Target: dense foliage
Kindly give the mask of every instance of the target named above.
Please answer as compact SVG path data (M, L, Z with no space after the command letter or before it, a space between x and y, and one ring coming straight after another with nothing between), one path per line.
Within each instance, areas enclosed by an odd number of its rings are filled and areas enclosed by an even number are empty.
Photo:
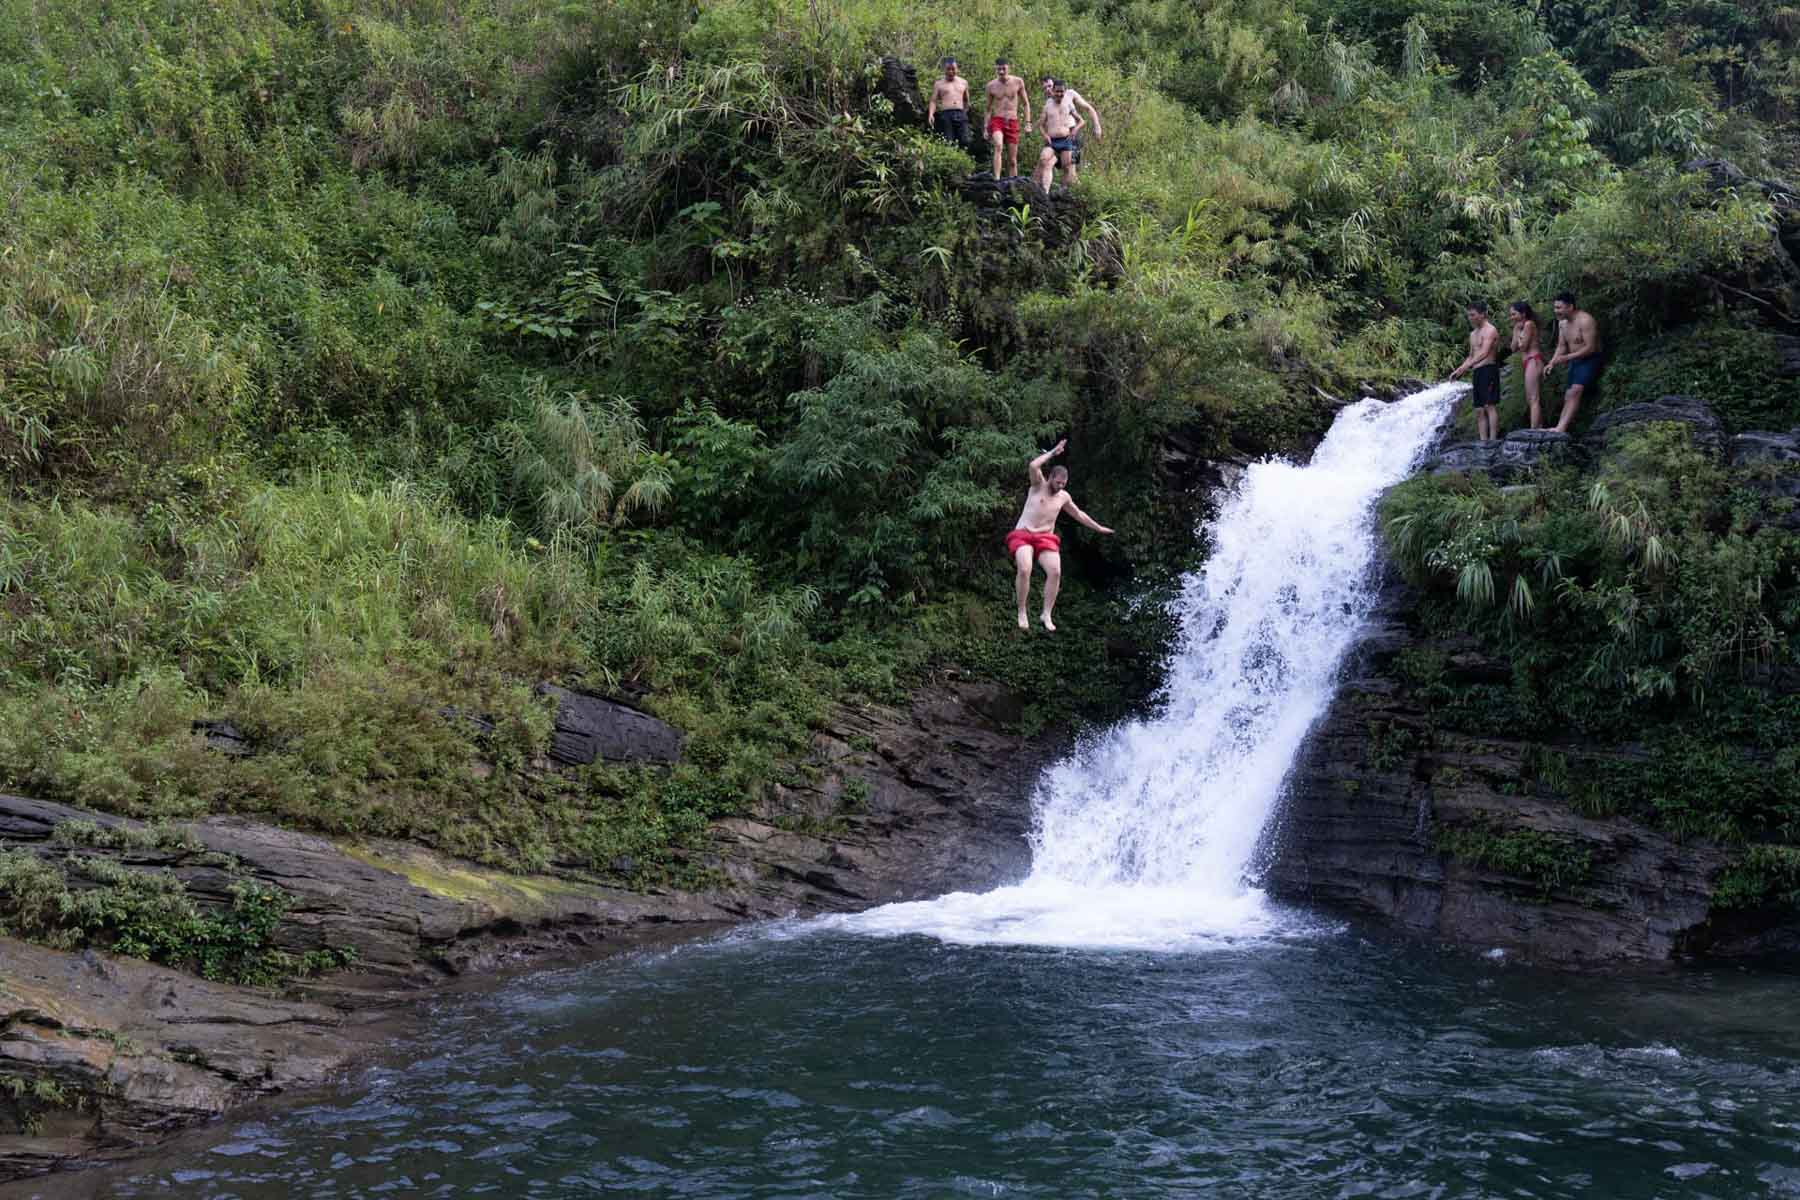
M1483 737L1500 730L1538 745L1524 775L1591 817L1627 814L1677 833L1748 844L1738 865L1720 883L1719 905L1742 906L1794 894L1793 855L1800 841L1800 538L1793 520L1796 502L1770 487L1769 467L1728 468L1692 443L1687 424L1650 423L1621 438L1591 471L1551 470L1527 486L1499 489L1482 477L1420 477L1397 488L1384 505L1385 528L1400 565L1426 592L1419 620L1435 628L1462 627L1478 635L1512 664L1509 683L1451 683L1444 663L1423 655L1402 665L1441 725ZM1446 847L1478 862L1492 838ZM1593 745L1637 747L1623 756L1589 756L1582 749Z
M570 6L538 0L0 0L0 663L0 786L148 816L243 808L329 831L401 835L511 866L651 873L778 776L837 697L893 698L932 665L954 660L1026 690L1030 725L1117 712L1152 687L1163 625L1141 601L1202 550L1162 464L1166 433L1215 453L1303 446L1356 381L1435 374L1457 359L1461 304L1577 287L1623 345L1767 300L1775 211L1760 190L1714 191L1680 164L1717 151L1759 177L1794 167L1795 23L1774 1L1492 8L1423 0L899 4L898 0L667 0ZM958 196L972 159L900 121L878 85L881 54L924 65L947 52L1069 76L1107 117L1075 198L982 214ZM1119 538L1075 536L1062 634L1015 637L999 548L1032 448L1069 434L1077 495ZM692 763L674 773L541 771L548 716L530 685L549 676L633 689L692 735ZM203 751L191 722L220 715L248 731L260 753L240 762ZM1754 622L1692 655L1757 653ZM1681 659L1618 663L1680 681ZM480 736L445 710L491 718Z

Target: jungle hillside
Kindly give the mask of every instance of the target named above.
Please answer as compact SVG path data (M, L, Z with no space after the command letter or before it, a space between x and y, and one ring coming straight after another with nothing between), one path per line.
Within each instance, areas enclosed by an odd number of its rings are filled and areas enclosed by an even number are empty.
M1203 554L1190 463L1308 450L1344 400L1407 378L1440 379L1464 354L1463 306L1574 292L1600 322L1613 366L1581 418L1675 391L1708 399L1734 430L1800 427L1800 391L1781 369L1781 339L1796 332L1795 200L1781 180L1800 180L1800 11L1779 0L1548 0L1532 6L1433 0L1074 0L1065 4L872 0L0 0L0 790L148 819L233 811L331 835L399 837L505 868L680 883L707 826L777 783L834 704L894 699L950 668L1014 688L1030 731L1116 717L1153 693L1170 634L1157 601ZM1571 681L1540 719L1611 702L1693 706L1750 666L1792 662L1800 611L1796 541L1737 503L1731 481L1666 441L1636 452L1654 494L1611 475L1605 514L1569 483L1542 505L1442 484L1410 495L1409 566L1457 613L1455 568L1486 554L1491 584L1467 618L1489 624L1564 541L1597 564L1560 625L1515 604L1517 641ZM943 55L958 55L977 92L999 53L1027 78L1064 77L1105 116L1073 189L982 205L965 186L986 159L931 137L921 114ZM1119 535L1066 531L1068 574L1055 637L1016 630L1000 539L1018 512L1027 459L1062 436L1080 505ZM545 771L546 680L628 697L688 734L681 766ZM1557 639L1605 635L1636 588L1663 599L1599 669ZM1669 583L1648 557L1640 508L1680 527L1663 541L1693 569ZM218 755L195 729L228 720L256 753ZM1601 519L1623 522L1624 541L1580 540ZM894 94L894 63L917 68L915 96ZM1715 620L1755 635L1707 641ZM1504 425L1521 421L1515 378Z

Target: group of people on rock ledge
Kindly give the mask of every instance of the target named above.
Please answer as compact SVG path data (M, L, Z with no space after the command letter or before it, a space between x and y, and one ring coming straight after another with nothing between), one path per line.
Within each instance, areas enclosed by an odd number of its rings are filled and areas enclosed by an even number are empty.
M1600 338L1594 316L1579 308L1572 293L1565 291L1554 297L1553 306L1558 328L1554 353L1547 363L1543 357L1539 317L1525 299L1514 302L1508 310L1511 336L1505 353L1520 355L1530 430L1543 428L1539 391L1543 377L1561 365L1567 365L1564 399L1554 431L1567 434L1585 393L1595 383L1602 365ZM1471 405L1476 415L1478 439L1488 440L1500 438L1498 411L1502 352L1500 332L1490 320L1486 303L1477 301L1469 305L1466 313L1471 329L1468 356L1449 376L1453 380L1472 372Z
M1035 128L1045 141L1031 178L1042 189L1048 190L1060 165L1066 185L1076 183L1082 132L1091 124L1094 138L1103 138L1101 119L1093 105L1062 80L1046 74L1042 79L1043 101ZM985 86L985 138L992 146L994 179L1001 179L1004 156L1008 175L1017 176L1021 125L1032 126L1031 107L1025 80L1011 73L1009 61L1004 56L995 62L995 77ZM969 82L959 74L958 62L951 56L942 61L942 76L935 80L925 120L943 139L960 147L969 144Z

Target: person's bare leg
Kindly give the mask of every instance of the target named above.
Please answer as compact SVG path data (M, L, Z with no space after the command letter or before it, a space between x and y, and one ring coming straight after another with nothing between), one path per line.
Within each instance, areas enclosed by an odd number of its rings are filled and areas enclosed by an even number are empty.
M1059 552L1050 552L1039 556L1038 561L1045 575L1043 607L1041 619L1046 630L1054 632L1056 628L1052 619L1052 611L1060 588L1061 568Z
M1014 556L1016 570L1015 589L1017 604L1017 622L1021 629L1029 630L1027 610L1034 550L1030 545L1019 546Z
M1048 191L1054 179L1055 156L1053 151L1047 148L1039 156L1038 163L1033 175L1033 182L1043 190Z
M1563 405L1555 431L1566 434L1578 411L1584 385L1573 385L1567 389Z
M1018 144L1015 142L1007 146L1007 150L1009 159L1009 175L1014 176L1018 176Z
M1529 428L1533 430L1540 429L1542 424L1540 393L1542 370L1542 364L1535 361L1526 364L1524 382L1529 418Z
M1003 135L997 130L989 135L989 139L992 146L992 171L995 178L1000 179L1003 159Z
M1491 405L1485 407L1488 429L1488 435L1491 440L1498 440L1501 436L1498 420L1498 412L1497 407Z
M1066 186L1073 186L1078 178L1072 152L1064 151L1059 154L1064 176L1064 182Z

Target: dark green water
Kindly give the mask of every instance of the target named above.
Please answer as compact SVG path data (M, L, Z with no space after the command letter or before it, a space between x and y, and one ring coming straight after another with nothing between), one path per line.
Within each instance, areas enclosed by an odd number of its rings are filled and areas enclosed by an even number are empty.
M798 926L741 933L720 940L528 977L495 994L444 1004L423 1037L321 1100L220 1129L124 1176L93 1177L90 1195L279 1198L641 1195L680 1197L1800 1197L1800 987L1787 977L1721 971L1632 979L1574 978L1337 931L1174 954L947 945L921 936L875 938Z

